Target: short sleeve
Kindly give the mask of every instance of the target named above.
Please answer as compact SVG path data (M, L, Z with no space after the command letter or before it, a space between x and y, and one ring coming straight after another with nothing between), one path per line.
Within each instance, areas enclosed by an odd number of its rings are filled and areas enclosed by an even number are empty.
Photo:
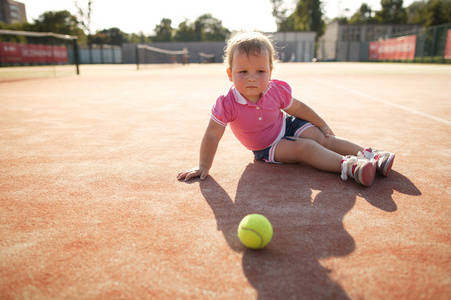
M272 82L273 86L271 88L272 92L274 93L280 104L280 109L284 110L288 109L292 104L293 103L292 90L290 86L287 82L279 80L273 80Z
M227 126L227 125L231 120L230 108L228 104L227 98L224 96L220 96L212 107L211 112L211 117L214 121L223 126Z

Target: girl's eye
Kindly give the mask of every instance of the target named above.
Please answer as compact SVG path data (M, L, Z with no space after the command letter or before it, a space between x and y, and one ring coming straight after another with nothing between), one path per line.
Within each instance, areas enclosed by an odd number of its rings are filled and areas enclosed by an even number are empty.
M257 72L261 73L265 73L265 71L264 70L260 70Z
M244 74L248 72L245 70L241 70L242 71L238 72Z

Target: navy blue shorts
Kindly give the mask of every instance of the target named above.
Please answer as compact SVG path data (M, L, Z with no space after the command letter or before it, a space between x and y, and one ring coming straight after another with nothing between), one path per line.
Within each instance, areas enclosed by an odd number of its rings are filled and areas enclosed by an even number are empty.
M315 126L309 122L302 119L297 118L293 116L287 116L285 121L286 125L285 133L282 139L295 140L289 137L299 137L303 131L311 127ZM255 159L262 160L269 163L279 163L274 160L275 149L277 145L280 140L279 140L271 146L262 150L253 151Z

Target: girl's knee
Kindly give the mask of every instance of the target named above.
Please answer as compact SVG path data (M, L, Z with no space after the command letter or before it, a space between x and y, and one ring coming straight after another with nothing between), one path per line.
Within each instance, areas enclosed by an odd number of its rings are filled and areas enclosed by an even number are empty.
M327 139L321 130L317 127L312 127L308 129L299 137L306 139L312 140L324 147L326 147L329 141Z
M314 151L316 151L315 150L319 143L314 140L308 139L301 139L303 138L296 140L296 146L295 144L296 150L296 152L302 154L308 154Z
M322 133L317 137L316 142L322 146L325 147L327 146L329 141L328 138L325 137Z

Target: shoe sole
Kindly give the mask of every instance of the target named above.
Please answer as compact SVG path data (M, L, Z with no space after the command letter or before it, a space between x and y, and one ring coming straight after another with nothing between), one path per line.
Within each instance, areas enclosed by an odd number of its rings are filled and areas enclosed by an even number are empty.
M369 161L360 167L358 180L357 181L361 184L367 186L371 186L375 178L376 172L376 162L373 162Z
M379 168L378 173L379 173L384 176L388 176L392 168L393 163L395 158L395 154L390 154L389 158L386 161L384 165Z

